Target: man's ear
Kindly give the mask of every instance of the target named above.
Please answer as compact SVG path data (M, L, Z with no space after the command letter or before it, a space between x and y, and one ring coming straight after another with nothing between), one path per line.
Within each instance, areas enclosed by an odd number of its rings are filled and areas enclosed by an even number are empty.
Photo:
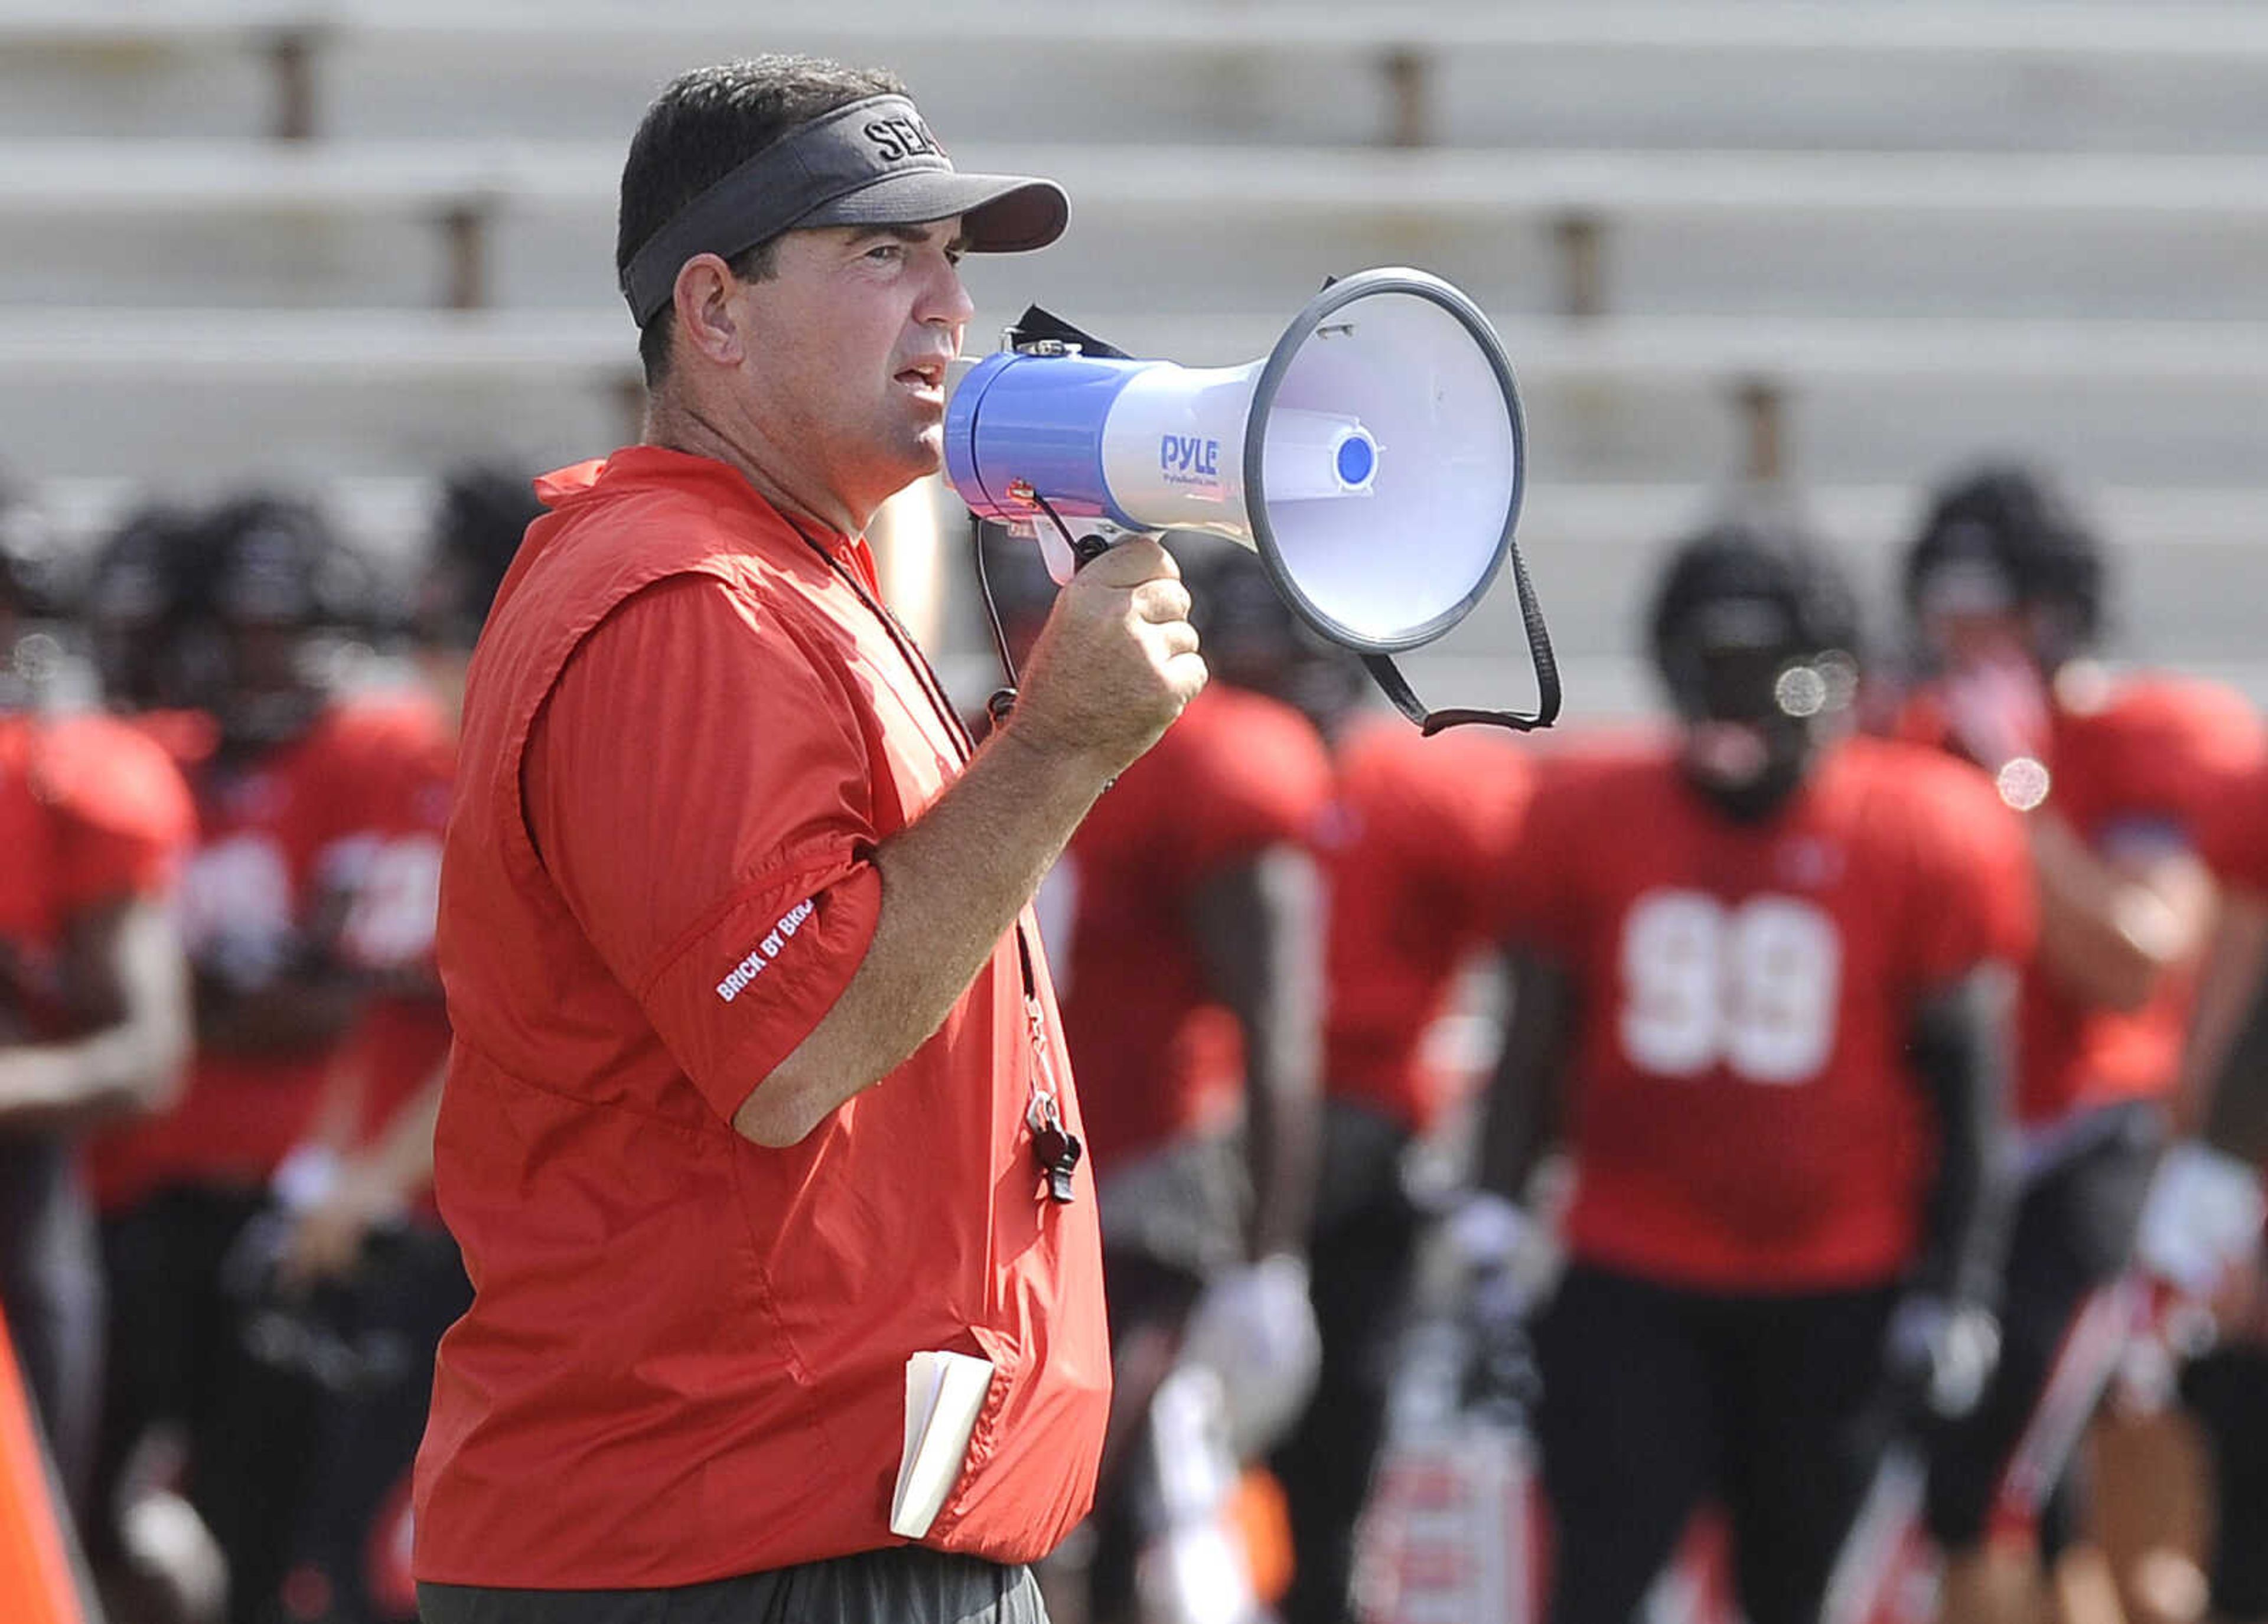
M740 284L721 256L703 253L684 262L674 285L674 307L680 340L707 362L722 366L737 366L747 354L747 334L743 328L743 312L732 296Z

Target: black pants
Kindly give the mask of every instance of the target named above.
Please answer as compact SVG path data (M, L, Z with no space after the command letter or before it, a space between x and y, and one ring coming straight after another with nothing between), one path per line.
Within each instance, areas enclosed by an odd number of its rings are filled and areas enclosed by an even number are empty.
M1093 1539L1086 1573L1088 1609L1095 1620L1116 1620L1134 1616L1138 1568L1145 1535L1139 1491L1150 1455L1149 1429L1145 1425L1112 1473L1098 1481L1094 1504L1085 1525ZM1115 1350L1132 1335L1154 1332L1179 1339L1204 1284L1203 1279L1185 1268L1133 1251L1115 1250L1106 1244L1103 1254L1109 1333Z
M2104 1116L2097 1138L2033 1180L2017 1207L2004 1276L1999 1359L1978 1406L1964 1421L1933 1439L1926 1522L1933 1539L1949 1554L1971 1550L1983 1538L2007 1468L2039 1407L2066 1336L2090 1297L2124 1270L2163 1137L2155 1109L2137 1105ZM2053 1487L2036 1511L2043 1555L2051 1561L2070 1541L2076 1520L2070 1462L2054 1463Z
M1545 1488L1557 1528L1550 1624L1628 1624L1701 1503L1720 1503L1733 1527L1737 1597L1750 1624L1815 1624L1832 1564L1872 1476L1883 1432L1873 1423L1892 1288L1801 1296L1734 1297L1682 1291L1583 1265L1572 1266L1537 1327L1537 1354L1544 1385L1538 1422Z
M95 1461L103 1364L104 1294L95 1218L77 1178L75 1152L70 1140L55 1136L0 1135L0 1304L30 1400L73 1513L85 1519Z
M2268 1348L2237 1346L2217 1349L2190 1367L2183 1378L2183 1394L2210 1440L2217 1519L2210 1575L2211 1613L2220 1620L2268 1620Z
M536 1591L420 1584L417 1597L424 1624L1047 1624L1047 1613L1030 1569L902 1546L687 1587L634 1590Z
M1108 1332L1116 1360L1131 1339L1164 1338L1177 1346L1211 1275L1239 1255L1241 1216L1247 1195L1239 1141L1217 1137L1182 1141L1138 1157L1130 1164L1097 1171ZM1140 1484L1151 1471L1149 1431L1145 1424L1108 1474L1098 1481L1094 1508L1084 1527L1093 1540L1085 1572L1090 1615L1100 1621L1131 1617L1136 1606L1137 1572L1145 1537ZM1124 1404L1130 1387L1122 1377L1113 1408Z
M322 1400L315 1385L284 1376L255 1352L248 1310L251 1283L230 1273L229 1263L245 1257L238 1244L267 1205L261 1193L174 1187L103 1224L103 1246L111 1297L111 1350L97 1492L107 1506L136 1442L151 1425L168 1422L183 1428L189 1445L187 1495L228 1559L231 1624L266 1624L271 1620L313 1459ZM114 1531L97 1527L88 1536L99 1556L115 1556Z
M386 1532L379 1526L404 1489L423 1429L432 1388L436 1349L441 1335L470 1304L472 1290L453 1239L437 1224L416 1225L369 1239L351 1280L304 1304L302 1318L321 1369L332 1376L320 1413L314 1464L292 1546L288 1588L324 1597L326 1624L388 1624L412 1615L371 1568Z
M1355 1533L1383 1439L1394 1360L1409 1316L1420 1220L1403 1187L1401 1164L1409 1135L1396 1124L1359 1107L1336 1102L1329 1108L1311 1247L1311 1294L1322 1344L1317 1390L1307 1413L1270 1463L1286 1495L1295 1554L1294 1575L1284 1609L1286 1624L1351 1624L1354 1617L1349 1589Z

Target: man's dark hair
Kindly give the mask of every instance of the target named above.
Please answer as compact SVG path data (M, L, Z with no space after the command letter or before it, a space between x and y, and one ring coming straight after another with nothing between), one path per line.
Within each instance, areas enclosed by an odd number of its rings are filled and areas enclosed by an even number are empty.
M877 95L905 93L903 82L887 70L850 68L826 59L770 53L753 59L694 70L674 79L649 107L631 143L621 180L616 261L618 276L650 239L703 191L794 128L856 100ZM641 330L639 353L650 388L665 378L674 318L666 304ZM750 247L729 261L736 276L759 281L773 274L775 238Z

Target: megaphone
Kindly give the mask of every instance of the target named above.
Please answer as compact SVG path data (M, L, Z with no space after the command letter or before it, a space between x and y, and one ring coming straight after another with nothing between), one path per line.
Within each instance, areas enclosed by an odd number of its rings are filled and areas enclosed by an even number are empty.
M1283 599L1318 634L1360 656L1389 698L1427 732L1471 721L1531 730L1555 721L1561 698L1547 629L1513 538L1524 486L1524 430L1514 376L1496 334L1474 301L1446 281L1414 268L1373 269L1329 283L1290 324L1268 356L1241 367L1196 368L1130 357L1037 310L1028 312L1005 348L958 377L945 422L946 478L974 514L1038 537L1057 581L1120 534L1185 529L1223 536L1257 553ZM1425 709L1391 658L1435 640L1465 618L1510 563L1539 685L1535 712Z

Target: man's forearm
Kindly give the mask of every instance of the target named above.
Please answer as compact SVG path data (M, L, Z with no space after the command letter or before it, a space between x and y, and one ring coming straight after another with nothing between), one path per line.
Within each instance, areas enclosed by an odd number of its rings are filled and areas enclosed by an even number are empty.
M1042 752L1020 739L1012 725L989 741L962 776L917 820L878 847L873 858L882 886L875 930L860 966L828 1014L747 1099L734 1115L735 1128L756 1143L777 1147L799 1142L839 1106L888 1074L934 1033L998 945L1107 782L1108 772L1096 762Z
M1195 898L1191 919L1211 990L1236 1014L1244 1039L1247 1152L1254 1200L1248 1242L1252 1256L1306 1252L1322 1145L1321 1085L1324 937L1322 883L1309 853L1281 844L1207 883Z
M2041 960L2058 983L2090 1003L2114 1009L2136 1009L2149 1002L2168 972L2191 959L2201 950L2212 917L2213 886L2200 864L2187 856L2169 856L2138 871L2105 860L2086 847L2066 825L2051 819L2035 822L2032 845L2040 908Z
M69 1131L144 1109L164 1096L166 1072L174 1064L141 1032L115 1029L74 1041L17 1047L0 1053L0 1128L31 1133Z
M2257 987L2250 1011L2222 1054L2204 1113L2201 1136L2213 1148L2233 1157L2255 1163L2268 1161L2268 980Z
M446 1062L392 1118L369 1159L371 1167L405 1201L431 1186L433 1172L434 1141L446 1072Z
M17 1046L0 1051L0 1126L20 1133L67 1131L131 1113L158 1109L169 1100L189 1051L188 981L176 930L161 907L138 900L104 920L88 970L103 982L91 1003L117 1013L97 1031L77 1040Z
M1999 1273L2014 1205L2013 1167L2008 1142L2010 1027L2014 1003L2014 976L2003 966L1987 965L1923 1002L1910 1032L1910 1050L1916 1070L1930 1096L1940 1134L1936 1171L1925 1208L1922 1245L1915 1276L1919 1286L1960 1301L1988 1302Z
M1510 991L1510 1011L1498 1062L1484 1100L1477 1187L1514 1202L1524 1201L1534 1170L1558 1135L1565 1048L1573 1027L1573 985L1565 973L1545 959L1516 951L1508 955L1506 973Z

